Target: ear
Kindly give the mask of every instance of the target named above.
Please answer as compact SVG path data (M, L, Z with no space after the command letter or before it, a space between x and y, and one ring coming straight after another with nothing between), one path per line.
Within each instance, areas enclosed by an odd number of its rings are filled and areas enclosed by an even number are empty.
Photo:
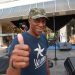
M30 19L28 20L29 22L30 25Z
M33 23L32 22L31 20L33 19L29 18L29 24Z
M28 19L29 24L30 24L31 18Z

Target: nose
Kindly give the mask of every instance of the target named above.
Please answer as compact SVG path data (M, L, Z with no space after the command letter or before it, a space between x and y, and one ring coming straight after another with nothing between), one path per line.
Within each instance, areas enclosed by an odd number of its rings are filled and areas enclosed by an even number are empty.
M39 24L40 27L44 27L45 25L45 23L41 22Z

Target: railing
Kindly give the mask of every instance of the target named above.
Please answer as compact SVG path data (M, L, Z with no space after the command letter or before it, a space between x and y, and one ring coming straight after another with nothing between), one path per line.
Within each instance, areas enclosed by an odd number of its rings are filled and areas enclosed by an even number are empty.
M13 36L18 34L16 33L8 33L6 34L0 34L0 37L7 36Z

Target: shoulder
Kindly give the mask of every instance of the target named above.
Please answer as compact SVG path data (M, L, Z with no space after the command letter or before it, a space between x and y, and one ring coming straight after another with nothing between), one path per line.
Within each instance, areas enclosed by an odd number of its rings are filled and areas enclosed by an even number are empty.
M24 37L29 37L29 36L28 32L23 32L22 35Z
M7 50L8 56L10 56L16 44L18 44L17 35L12 41L8 47Z
M41 37L44 37L42 38L46 39L46 35L43 33L42 32Z

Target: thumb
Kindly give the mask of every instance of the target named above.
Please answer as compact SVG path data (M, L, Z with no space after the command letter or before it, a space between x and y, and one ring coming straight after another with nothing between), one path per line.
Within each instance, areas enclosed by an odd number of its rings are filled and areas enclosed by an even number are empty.
M22 34L18 34L17 36L19 44L24 44L24 40Z

